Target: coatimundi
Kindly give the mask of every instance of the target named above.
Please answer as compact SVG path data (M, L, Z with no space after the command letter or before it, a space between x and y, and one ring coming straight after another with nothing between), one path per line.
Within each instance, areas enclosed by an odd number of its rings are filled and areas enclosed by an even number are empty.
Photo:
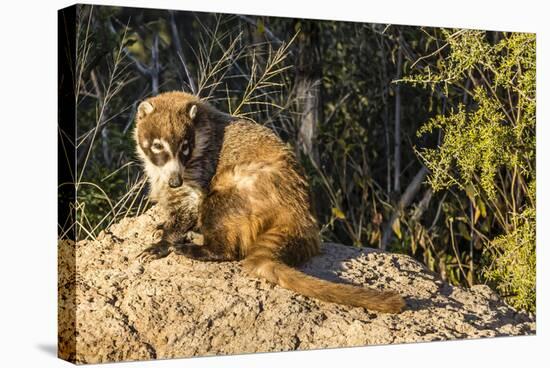
M334 303L364 307L370 310L397 313L404 308L404 301L397 293L334 283L312 277L290 267L301 264L320 252L319 228L311 208L309 186L303 175L291 148L265 126L226 115L195 96L181 92L167 92L141 102L138 108L135 135L138 154L143 163L151 188L150 196L168 213L160 243L145 250L140 257L145 260L163 257L171 251L202 261L224 261L243 260L244 269L253 276L262 278L303 295ZM203 238L203 246L185 240L185 234L191 230L200 232Z

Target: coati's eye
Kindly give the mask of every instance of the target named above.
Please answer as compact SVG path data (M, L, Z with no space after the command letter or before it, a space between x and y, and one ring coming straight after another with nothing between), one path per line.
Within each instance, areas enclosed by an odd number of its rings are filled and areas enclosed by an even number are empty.
M153 152L154 153L161 153L159 152L163 151L164 147L161 142L155 140L151 148L151 149Z
M184 158L188 158L188 157L190 153L190 149L189 142L187 139L183 141L182 145L182 149L181 151Z

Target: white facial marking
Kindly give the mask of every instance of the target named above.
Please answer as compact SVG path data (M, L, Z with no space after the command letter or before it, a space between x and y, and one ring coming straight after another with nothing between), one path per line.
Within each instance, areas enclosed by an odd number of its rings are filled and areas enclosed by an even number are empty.
M153 153L157 154L161 152L167 150L165 151L170 152L170 148L167 142L162 139L155 138L152 145L151 149Z
M176 173L181 175L184 169L180 161L171 151L170 145L166 141L162 139L155 139L152 147L152 151L155 152L155 144L162 147L162 148L159 152L163 151L168 153L170 155L170 159L162 166L158 168L156 176L164 183L168 183L169 179Z
M163 177L164 181L168 182L173 173L180 173L183 171L181 165L180 161L176 158L172 158L163 165L161 169L161 176Z

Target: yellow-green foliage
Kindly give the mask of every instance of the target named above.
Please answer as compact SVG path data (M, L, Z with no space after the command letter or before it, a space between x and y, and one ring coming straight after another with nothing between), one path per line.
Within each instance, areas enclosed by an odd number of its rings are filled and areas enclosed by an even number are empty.
M488 280L496 281L498 291L504 296L508 296L512 305L519 309L534 311L536 299L536 275L535 271L536 265L535 212L534 208L528 208L520 214L516 216L517 226L511 233L497 237L492 241L490 246L497 255L492 258L493 263L486 267L485 274Z
M427 66L423 72L408 79L411 83L432 86L441 86L444 93L450 96L459 89L465 94L468 104L461 103L449 113L438 115L425 124L419 131L419 135L440 130L442 135L438 148L420 149L419 154L431 172L429 181L435 191L455 187L459 187L477 209L480 202L490 209L490 221L501 235L491 236L490 228L477 223L479 215L472 219L472 224L484 239L484 254L486 261L481 274L490 282L517 308L535 311L535 96L536 46L535 35L515 33L489 38L486 32L461 30L456 32L444 31L448 53L432 66Z
M457 111L447 116L438 115L419 130L420 134L439 128L445 132L441 146L435 149L426 149L421 152L427 166L433 173L429 180L435 190L443 189L455 184L462 188L475 183L478 177L481 189L493 199L496 195L496 183L495 177L501 166L511 164L515 151L515 147L511 133L510 128L503 123L504 115L500 110L494 99L488 97L483 88L477 88L474 92L474 100L478 105L474 111L466 112L464 106L460 105ZM456 169L456 175L451 174Z

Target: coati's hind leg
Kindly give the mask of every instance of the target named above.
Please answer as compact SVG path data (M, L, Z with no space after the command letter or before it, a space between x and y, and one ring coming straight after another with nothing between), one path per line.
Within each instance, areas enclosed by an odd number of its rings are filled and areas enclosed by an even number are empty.
M171 248L174 252L195 260L206 261L232 261L239 259L239 245L242 240L247 235L247 226L239 226L239 224L247 224L248 222L244 213L248 213L247 204L235 190L221 191L214 190L205 198L201 208L200 219L200 231L203 237L203 245L199 245L191 243L176 245Z

